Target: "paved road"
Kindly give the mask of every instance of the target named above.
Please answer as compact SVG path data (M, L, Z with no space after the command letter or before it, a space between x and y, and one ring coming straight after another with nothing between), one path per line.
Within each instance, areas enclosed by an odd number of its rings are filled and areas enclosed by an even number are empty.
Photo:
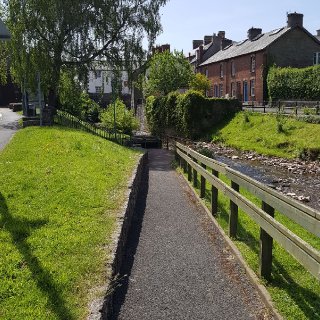
M248 279L242 267L234 259L223 238L212 224L203 209L199 206L186 183L171 167L172 156L168 151L158 149L149 151L149 176L144 185L146 190L139 201L139 215L134 222L136 231L129 240L130 246L125 267L122 272L129 275L125 278L115 296L115 314L113 319L130 320L176 320L249 319L272 319L253 286Z
M18 124L18 120L23 116L21 116L8 108L0 108L0 149L1 151L10 140L11 138L18 129L19 128Z

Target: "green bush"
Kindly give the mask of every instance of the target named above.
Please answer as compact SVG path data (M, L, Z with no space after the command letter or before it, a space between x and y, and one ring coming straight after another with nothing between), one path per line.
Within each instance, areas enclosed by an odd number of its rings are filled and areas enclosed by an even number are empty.
M131 134L133 130L138 129L139 125L138 120L136 119L132 110L128 110L125 104L119 99L117 99L114 104L109 104L106 110L102 111L100 115L100 119L103 126L110 130L114 130L114 112L115 110L116 122L116 130L120 131L126 134Z
M175 92L163 97L157 97L151 96L147 98L146 109L146 114L150 130L154 134L162 134L168 129L173 129L175 133L188 138L197 138L206 136L209 133L212 126L234 115L241 107L239 101L234 99L223 99L207 98L197 91L189 91L184 94L179 94Z
M315 66L304 68L293 68L289 67L285 68L274 67L276 66L270 68L267 77L267 81L269 96L271 100L288 100L292 99L299 100L320 100L320 66Z

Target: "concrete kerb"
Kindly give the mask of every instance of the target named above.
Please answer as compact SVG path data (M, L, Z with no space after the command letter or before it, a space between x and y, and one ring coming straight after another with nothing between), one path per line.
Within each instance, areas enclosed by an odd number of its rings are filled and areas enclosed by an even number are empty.
M228 236L219 224L210 211L207 207L204 201L199 196L196 191L186 177L182 173L181 175L186 182L189 188L206 212L210 219L214 224L224 238L231 250L238 262L242 265L252 284L256 287L259 294L266 306L273 315L275 319L279 320L283 320L283 318L278 312L274 306L271 297L269 293L263 284L261 284L261 281L251 268L249 266L236 246Z
M118 215L116 221L116 229L114 232L111 245L107 248L110 253L110 259L107 265L107 273L109 281L105 286L99 288L95 288L93 294L97 294L104 295L104 297L96 298L90 303L89 310L89 314L86 320L94 320L107 319L112 314L113 296L115 290L118 285L118 276L120 272L128 236L130 229L132 218L134 214L137 199L141 186L141 181L147 165L148 159L148 154L146 151L140 158L137 166L129 182L126 198L127 199L122 209Z

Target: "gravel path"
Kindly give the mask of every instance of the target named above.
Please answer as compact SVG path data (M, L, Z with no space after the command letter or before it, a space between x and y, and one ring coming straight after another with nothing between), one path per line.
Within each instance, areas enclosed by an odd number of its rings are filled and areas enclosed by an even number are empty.
M10 109L6 108L0 108L0 149L1 151L10 140L14 134L18 129L19 128L18 121L21 117L21 116L11 111Z
M140 200L139 216L134 222L136 232L131 235L126 264L123 274L127 274L115 296L115 315L113 319L133 320L190 319L194 320L201 319L272 319L257 293L245 274L243 269L233 257L223 238L212 224L204 211L196 201L185 181L171 168L172 155L168 151L159 149L149 151L149 176L145 183L145 191Z

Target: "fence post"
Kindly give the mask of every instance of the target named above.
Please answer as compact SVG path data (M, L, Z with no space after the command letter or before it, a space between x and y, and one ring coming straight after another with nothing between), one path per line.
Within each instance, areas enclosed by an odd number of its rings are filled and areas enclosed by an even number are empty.
M298 113L298 103L296 100L295 105L295 114L297 117Z
M196 169L193 169L193 185L196 189L198 185L198 181L197 179L198 177ZM192 159L193 161L197 163L197 160L193 158Z
M200 191L200 198L205 198L206 182L205 178L201 175ZM201 164L202 168L204 168L206 171L206 166L205 164Z
M230 202L230 207L229 226L229 233L230 237L234 237L235 238L237 234L238 218L238 207L231 199ZM232 181L231 182L231 186L235 191L239 192L239 185Z
M267 280L270 280L271 276L272 266L272 254L273 238L265 231L261 228L260 229L260 243L259 264L259 272L261 276ZM274 208L264 202L262 202L262 210L269 214L272 217L274 217Z
M187 162L188 174L188 179L191 183L192 177L192 169L191 165Z
M211 211L213 216L216 216L218 212L218 189L212 185L211 190ZM213 169L212 170L212 174L217 177L219 176L219 172Z
M278 100L278 110L280 113L280 109L281 103L280 105L280 100Z

